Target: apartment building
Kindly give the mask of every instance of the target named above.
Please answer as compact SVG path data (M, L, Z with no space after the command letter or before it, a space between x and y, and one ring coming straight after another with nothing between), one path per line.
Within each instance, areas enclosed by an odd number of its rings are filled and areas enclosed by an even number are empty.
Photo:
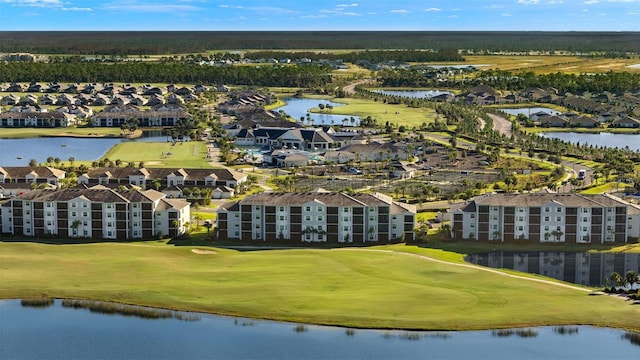
M165 194L154 190L119 192L99 185L88 189L39 189L22 194L4 202L0 208L2 233L18 236L35 237L87 238L116 240L145 239L163 236L178 236L185 232L184 224L190 220L190 204L186 200L167 198Z
M309 192L305 193L263 193L250 196L238 201L227 203L219 208L217 220L218 237L222 240L265 241L287 240L297 242L353 243L353 244L399 242L404 241L411 242L414 238L415 206L396 202L386 195L378 194L352 194L328 192Z
M640 236L640 208L621 199L607 194L585 195L570 193L533 193L529 194L490 194L478 197L471 201L451 206L452 220L451 235L454 240L472 240L506 242L525 241L544 243L602 243L613 242L624 243Z

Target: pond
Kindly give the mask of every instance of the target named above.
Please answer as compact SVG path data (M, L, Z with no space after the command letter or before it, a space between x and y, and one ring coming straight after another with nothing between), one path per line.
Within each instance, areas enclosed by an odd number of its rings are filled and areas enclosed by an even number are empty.
M468 255L466 261L487 267L511 269L523 272L542 275L564 281L591 287L604 287L609 276L614 271L624 275L628 271L634 271L640 274L640 254L622 253L587 253L565 252L492 252Z
M603 132L601 133L588 133L566 132L545 132L538 135L549 138L556 138L566 142L592 145L596 147L623 148L628 147L632 150L640 151L640 134L617 134Z
M276 111L282 110L294 119L299 122L302 117L306 120L304 124L323 125L332 125L355 126L359 125L361 119L357 116L347 115L339 115L331 114L329 110L325 110L325 113L310 113L309 110L313 108L317 108L320 104L333 106L335 108L340 106L344 106L344 104L322 99L318 99L298 98L291 97L281 99L286 102L286 104L273 110ZM311 121L310 123L307 119L307 114ZM353 117L353 123L351 120Z
M430 98L444 94L453 95L453 93L448 91L434 90L374 90L373 92L381 93L382 94L391 96L395 96L411 98Z
M542 107L526 107L524 108L504 108L499 110L505 113L516 116L519 114L523 114L530 118L532 114L540 112L544 112L551 115L558 115L563 113L561 112L550 108Z
M464 359L581 359L631 359L640 356L640 334L611 329L580 326L550 327L493 331L435 332L347 329L335 327L308 325L188 313L183 315L154 320L116 314L106 315L87 310L62 307L60 300L45 308L22 307L18 300L0 301L0 358L11 359L205 359L421 359L429 358Z
M96 160L103 156L109 149L118 143L129 141L160 142L167 141L167 137L159 134L150 134L137 139L131 140L123 138L87 138L65 137L52 137L9 139L0 139L0 166L28 166L30 159L36 159L39 163L44 163L49 156L66 161L72 156L77 160Z

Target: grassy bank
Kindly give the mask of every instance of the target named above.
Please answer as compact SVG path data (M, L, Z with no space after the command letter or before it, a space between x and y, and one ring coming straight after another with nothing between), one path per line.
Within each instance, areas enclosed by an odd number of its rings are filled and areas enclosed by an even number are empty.
M3 266L0 298L24 298L45 295L60 298L77 298L106 301L270 319L371 328L441 329L462 330L544 325L585 324L640 330L640 308L617 298L606 296L589 296L587 291L496 274L479 268L432 261L419 255L457 261L461 255L444 250L402 246L328 250L312 249L245 251L211 248L171 247L162 242L126 244L49 245L30 243L0 243L0 262Z
M142 161L146 167L165 167L188 168L210 168L209 159L206 159L207 151L205 142L187 141L189 142L178 142L174 144L170 142L126 142L117 144L108 151L103 157L114 161L118 159L124 162L133 162L137 163Z
M121 137L121 132L120 128L77 128L73 127L65 128L30 128L3 128L0 132L0 138L32 138L49 136L86 137Z

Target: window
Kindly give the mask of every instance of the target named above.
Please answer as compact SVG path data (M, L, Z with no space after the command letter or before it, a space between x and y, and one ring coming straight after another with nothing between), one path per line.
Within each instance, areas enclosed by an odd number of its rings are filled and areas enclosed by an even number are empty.
M78 207L77 206L77 204L75 203L71 203L71 207L74 208Z
M549 226L545 226L544 229L545 232L548 232L549 230Z
M492 227L493 230L497 230L498 229L498 225L497 224L493 224Z
M322 207L317 207L317 211L320 212L322 212Z
M235 231L234 235L236 236L234 237L239 237L239 231Z
M108 231L107 234L108 237L111 237L112 236L112 232L110 231Z
M524 208L518 208L518 212L523 213L524 213Z
M282 222L283 220L284 222L285 218L284 216L280 216L279 218Z
M558 216L557 218L556 216L556 221L559 222L563 221L562 220L562 217Z
M87 217L88 216L88 212L84 211L83 213L83 217Z
M518 229L518 231L523 232L521 231L525 231L524 230L523 226L519 226Z
M545 207L545 211L544 209L545 212L550 212L550 208L549 207Z
M82 206L83 208L87 208L88 206L88 204L87 203L83 203Z
M582 231L585 232L589 231L588 230L588 227L582 227Z
M311 211L311 207L309 206L307 206L305 211L310 212Z
M311 220L311 216L307 215L306 217L305 215L305 221L310 221Z
M86 220L83 222L83 226L88 226L88 222Z
M347 208L345 207L343 211L346 213L350 212L349 211L349 208Z
M549 216L545 216L544 219L544 221L548 222L549 220Z
M343 217L343 221L347 222L348 220L349 222L349 217Z
M588 222L588 217L583 217L582 220L582 222Z
M583 213L587 213L590 211L588 210L590 209L586 208L581 209L583 210Z
M343 232L344 230L345 232L349 230L349 227L348 226L344 226L343 228Z
M323 221L323 216L318 216L317 219L319 221Z
M492 220L498 220L498 216L497 215L493 215L492 218Z
M607 212L609 213L612 212L613 209L611 208L607 208Z
M470 224L470 228L475 228L475 224L471 223L473 224Z
M280 206L279 209L279 211L284 211L284 207L282 206Z
M374 221L374 216L370 216L369 219L369 221Z
M284 225L280 225L280 230L283 231L284 229Z
M308 232L305 236L306 240L310 240L311 238L310 234Z
M47 204L46 202L46 207L49 208L53 207L52 206L52 204L48 202Z
M524 222L524 217L520 216L519 218L518 216L518 221L522 222L523 220Z
M475 219L475 213L471 213L470 216L471 219ZM394 218L395 220L395 217Z
M562 208L561 207L557 207L556 210L559 214L560 213L562 212Z
M113 213L107 213L106 216L107 214L107 218L109 218L113 217L112 214Z
M73 217L77 216L77 214L74 210L71 214Z
M396 229L397 227L396 223L395 225L394 223L392 226L392 229ZM473 227L473 224L472 225Z

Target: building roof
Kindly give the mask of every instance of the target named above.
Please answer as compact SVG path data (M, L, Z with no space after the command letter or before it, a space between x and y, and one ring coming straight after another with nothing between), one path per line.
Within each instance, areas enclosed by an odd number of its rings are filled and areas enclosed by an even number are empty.
M478 206L486 205L491 206L535 207L544 206L553 202L568 207L617 207L621 206L628 207L630 204L619 198L606 194L586 195L571 193L528 193L526 194L489 194L474 198L473 202ZM475 211L470 208L463 208L463 211Z

